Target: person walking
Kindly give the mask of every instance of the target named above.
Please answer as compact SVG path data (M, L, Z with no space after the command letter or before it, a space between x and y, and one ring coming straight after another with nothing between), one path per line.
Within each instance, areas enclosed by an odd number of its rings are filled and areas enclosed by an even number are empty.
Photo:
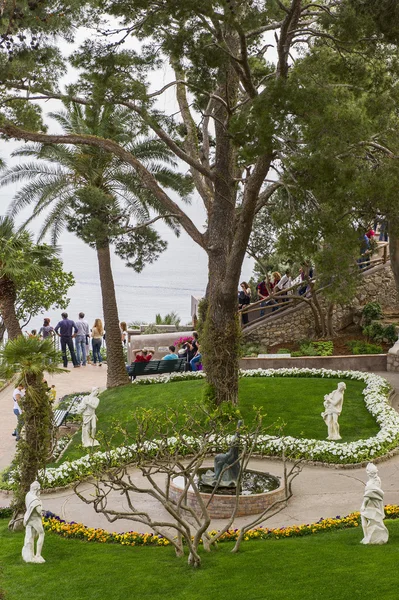
M78 321L76 323L77 328L77 332L75 338L75 342L77 363L82 366L86 366L86 338L90 333L88 322L84 319L85 315L83 312L80 312Z
M17 425L12 435L16 437L16 441L20 440L20 433L22 426L21 422L21 418L22 412L20 404L21 399L25 394L24 385L20 384L13 390L13 411L17 419Z
M123 345L126 346L127 340L127 323L123 321L121 323L120 321L121 340Z
M54 330L55 332L60 338L62 355L64 368L68 368L68 359L66 351L68 346L74 368L80 367L77 361L73 343L73 338L77 332L78 329L74 321L68 319L68 315L65 311L62 315L62 320L57 324Z
M104 334L104 328L101 319L97 318L94 323L92 330L92 341L93 359L93 363L95 367L98 360L100 366L102 366L102 357L100 351Z

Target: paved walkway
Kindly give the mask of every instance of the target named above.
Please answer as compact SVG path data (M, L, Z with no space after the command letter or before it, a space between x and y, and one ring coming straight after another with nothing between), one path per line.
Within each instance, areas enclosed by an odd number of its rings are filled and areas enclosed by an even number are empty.
M294 496L285 509L266 523L267 527L275 527L314 522L321 518L333 517L359 510L363 495L363 484L366 479L365 470L306 466L294 483ZM71 489L42 495L44 508L57 514L62 518L69 521L82 522L91 527L102 527L109 530L120 531L134 530L141 531L148 531L148 527L128 520L121 520L111 524L101 515L97 515L92 508L81 501ZM100 373L100 368L88 367L53 377L59 396L75 391L89 390L92 385L105 385L105 369ZM399 504L399 456L396 456L378 465L380 475L385 493L385 503ZM161 519L165 514L163 507L150 497L138 494L133 497L136 508L145 510ZM280 461L269 459L254 459L249 463L252 468L278 475L282 475L282 465ZM2 453L13 454L7 448L12 448L13 438L9 435L14 423L9 417L10 426L7 431L7 436L11 437L12 443L4 443L2 434L0 449L0 465L7 462ZM118 494L113 494L108 498L109 506L115 509L127 510L125 500ZM390 381L399 392L399 373L378 373ZM4 391L0 395L0 422L3 429L3 415L8 418L4 409ZM91 484L87 482L80 486L86 497L90 497L92 490ZM0 507L9 504L10 497L0 492ZM240 527L252 518L237 518L233 527ZM132 470L131 475L143 484L143 478L136 470ZM224 522L216 519L211 525L216 528L221 528ZM392 403L398 411L399 393ZM6 391L7 405L10 406L10 393Z
M49 386L55 384L57 392L57 400L61 399L64 395L76 392L90 391L93 386L105 388L106 384L107 367L105 364L101 367L90 365L76 369L69 370L57 375L50 375L46 376ZM12 393L14 388L11 384L0 392L0 471L7 467L11 462L15 452L15 438L11 435L16 423L16 419L13 413L13 408Z

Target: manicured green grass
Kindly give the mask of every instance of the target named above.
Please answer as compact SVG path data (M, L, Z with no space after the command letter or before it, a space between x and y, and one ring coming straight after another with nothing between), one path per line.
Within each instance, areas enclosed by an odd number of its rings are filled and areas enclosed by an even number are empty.
M253 407L262 407L267 414L265 424L272 424L283 420L285 434L303 438L326 439L327 429L321 415L323 408L324 395L336 388L338 381L319 378L241 378L239 390L239 408L246 424L250 423L254 413ZM128 432L134 436L134 423L130 415L136 408L141 407L163 410L168 406L177 408L185 402L195 405L201 401L204 383L203 379L171 383L136 386L131 385L104 392L97 410L98 422L98 431L111 439L113 423L117 422L122 423ZM365 407L362 393L364 382L348 380L343 409L340 419L340 429L343 443L375 435L378 431L378 425ZM61 461L73 460L87 453L80 445L81 435L79 430ZM122 437L117 435L111 441L116 447L122 443Z
M387 521L390 537L387 546L363 546L359 543L363 534L360 528L320 534L299 538L245 542L239 555L231 555L231 543L220 544L210 555L202 553L203 565L198 571L188 567L185 559L176 558L171 548L131 547L105 545L61 538L51 534L46 534L43 555L47 562L42 565L24 564L21 557L23 534L9 533L6 528L6 520L0 520L0 588L5 590L7 600L128 600L132 599L201 600L216 598L220 600L373 600L377 599L398 600L399 521Z

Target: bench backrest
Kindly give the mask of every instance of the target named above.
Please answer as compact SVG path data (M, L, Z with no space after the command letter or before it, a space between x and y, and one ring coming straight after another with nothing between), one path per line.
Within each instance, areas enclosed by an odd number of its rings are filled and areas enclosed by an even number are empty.
M167 373L176 372L184 370L186 361L183 357L183 359L169 360L152 360L145 363L144 362L132 363L129 369L130 373L136 376L142 375L159 374Z

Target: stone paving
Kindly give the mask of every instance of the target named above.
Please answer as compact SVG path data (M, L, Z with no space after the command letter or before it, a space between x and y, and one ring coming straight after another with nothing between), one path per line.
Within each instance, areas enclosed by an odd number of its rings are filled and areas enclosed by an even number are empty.
M315 522L321 518L342 516L359 509L363 498L363 483L367 478L364 469L346 469L331 467L320 467L305 465L302 472L293 484L294 495L287 507L268 521L265 526L276 527ZM81 522L91 527L101 527L114 531L150 531L147 526L126 519L110 524L104 516L96 514L92 508L81 501L71 489L42 494L44 508L57 514L62 518L69 521ZM57 387L58 396L73 392L88 390L94 385L105 386L105 365L101 373L99 368L88 367L53 377ZM14 424L12 411L7 409L11 404L11 394L9 389L0 393L1 438L0 445L0 464L5 466L12 455L14 440L10 434ZM399 504L399 456L395 456L378 465L386 503ZM166 515L162 506L154 499L146 495L134 495L135 506L146 511L160 519ZM249 467L278 475L282 475L282 464L279 460L265 459L252 459ZM112 494L108 500L113 509L127 510L126 501L118 494ZM378 373L388 379L399 392L399 373ZM86 497L90 497L92 486L87 482L80 487ZM0 507L9 504L10 496L0 492ZM237 518L233 526L238 528L249 521L251 517ZM142 486L143 478L135 469L130 473ZM223 520L212 520L212 527L217 529L223 526ZM394 407L398 410L399 393L393 400ZM8 421L8 429L4 423L4 419ZM3 441L5 430L7 440Z

